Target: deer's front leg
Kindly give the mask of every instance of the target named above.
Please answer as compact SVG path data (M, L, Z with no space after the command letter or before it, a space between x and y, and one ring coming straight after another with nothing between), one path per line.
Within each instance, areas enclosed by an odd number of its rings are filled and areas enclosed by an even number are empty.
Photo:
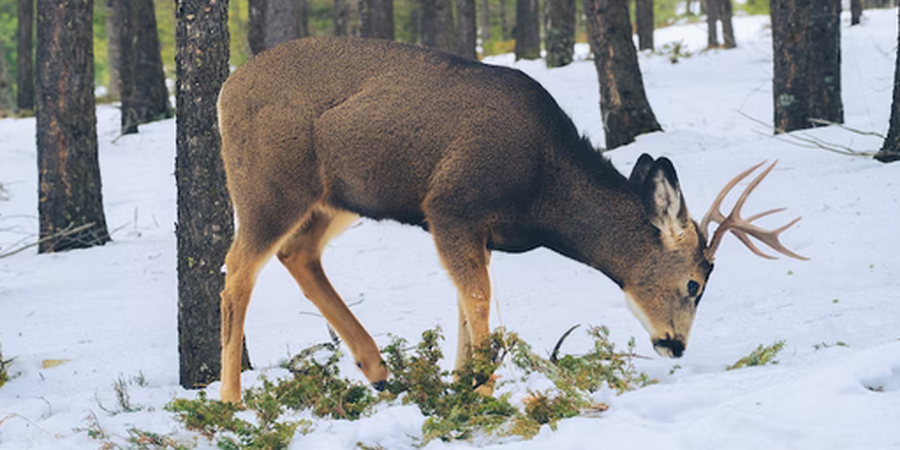
M473 356L473 351L486 343L489 333L490 299L490 282L488 270L489 256L485 240L479 236L470 234L466 229L451 229L431 228L441 261L458 290L459 327L456 369L460 371ZM482 384L478 389L481 394L490 395L494 385L487 380L476 380Z

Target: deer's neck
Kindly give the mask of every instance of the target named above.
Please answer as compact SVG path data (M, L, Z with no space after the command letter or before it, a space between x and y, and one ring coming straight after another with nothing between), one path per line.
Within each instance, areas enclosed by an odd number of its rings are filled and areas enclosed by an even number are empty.
M547 173L546 190L540 209L541 227L546 240L544 245L564 255L601 271L622 287L630 268L641 255L641 249L653 244L652 226L644 218L643 207L637 194L631 190L626 179L608 163L598 157L598 161L564 161Z

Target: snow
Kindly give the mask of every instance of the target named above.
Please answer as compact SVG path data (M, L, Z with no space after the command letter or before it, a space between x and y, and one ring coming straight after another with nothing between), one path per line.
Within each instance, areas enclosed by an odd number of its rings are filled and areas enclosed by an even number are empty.
M693 449L900 449L900 263L900 242L892 230L900 218L900 166L803 147L795 137L771 137L771 40L767 17L735 17L738 49L703 52L705 25L687 24L656 30L656 43L681 42L692 55L673 65L665 55L641 53L640 61L650 101L665 132L640 137L637 142L607 154L626 174L641 152L673 158L691 212L700 217L722 184L744 168L765 159L781 161L744 208L749 213L783 205L789 209L765 222L773 227L799 215L804 219L782 237L786 245L812 261L762 260L731 238L723 243L684 358L673 360L657 358L639 322L630 314L616 285L597 272L542 249L519 255L495 253L491 267L495 300L492 322L517 332L538 351L547 351L572 324L606 324L620 346L634 335L640 354L653 357L637 364L661 383L618 396L600 392L611 408L598 416L562 420L555 431L546 426L533 440L482 437L470 442L431 442L426 449L485 447L511 449L576 449L602 447ZM95 449L99 445L82 430L92 414L107 433L124 437L130 427L190 438L162 407L173 398L197 395L178 386L175 253L174 120L144 126L139 134L117 139L118 112L110 106L97 108L105 208L114 241L104 247L40 256L31 250L0 260L0 343L17 376L0 389L0 449ZM365 220L334 241L323 260L335 285L353 309L381 346L390 340L388 333L416 341L422 331L439 324L445 332L444 354L454 355L457 315L454 289L439 264L429 235L411 227ZM292 353L328 339L324 322L278 263L270 263L260 274L246 325L250 355L259 370L244 374L245 387L262 375L284 375L277 363ZM897 31L896 10L867 10L861 27L842 26L845 124L853 128L884 133L889 117ZM0 119L0 179L8 198L0 195L0 253L36 238L37 177L33 119ZM294 439L292 449L355 449L357 441L390 449L412 449L424 418L414 406L393 405L355 422L314 418L314 432ZM547 70L541 61L513 63L508 57L491 58L493 64L515 65L542 83L598 147L603 142L595 70L582 45L579 60L566 68ZM881 139L831 127L791 134L865 151L877 151ZM726 367L758 346L786 341L777 365L725 371ZM110 415L116 404L113 381L143 376L147 384L129 386L132 402L142 411ZM584 352L590 340L578 331L566 343L564 352ZM344 358L343 374L362 380L349 358ZM67 360L57 367L42 368L43 360ZM211 398L218 398L218 383L207 389ZM525 386L509 388L520 398ZM198 448L214 448L200 438Z

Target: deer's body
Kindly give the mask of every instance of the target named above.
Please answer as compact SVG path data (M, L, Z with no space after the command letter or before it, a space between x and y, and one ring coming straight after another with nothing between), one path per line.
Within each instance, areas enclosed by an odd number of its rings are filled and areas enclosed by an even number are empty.
M236 237L226 261L228 275L222 296L223 400L239 400L239 371L243 320L257 271L274 252L345 341L367 377L377 385L388 376L377 347L325 278L319 258L327 242L360 216L392 220L423 227L432 233L441 261L458 289L460 317L458 367L487 336L491 286L487 270L490 249L514 252L545 246L600 270L622 286L636 314L650 333L656 347L679 357L686 343L696 304L712 266L703 255L705 240L689 217L669 161L641 162L628 180L579 135L571 121L538 83L516 70L489 66L436 51L382 41L328 38L293 41L269 50L238 69L223 86L219 104L224 164L239 224ZM700 287L687 294L684 286L690 279Z

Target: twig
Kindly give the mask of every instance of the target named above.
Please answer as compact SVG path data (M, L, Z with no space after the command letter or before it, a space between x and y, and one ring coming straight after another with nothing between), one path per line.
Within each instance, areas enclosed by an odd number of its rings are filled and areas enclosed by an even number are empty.
M846 146L826 142L813 136L792 134L785 136L807 144L806 148L817 148L836 153L848 156L869 157L874 156L875 152L873 151L858 151ZM792 143L786 140L785 140L785 142Z
M41 244L47 241L79 233L88 229L94 226L93 222L73 228L71 224L64 229L19 248L5 253L0 254L0 259L15 255L27 249Z
M551 354L549 359L552 364L557 364L558 358L558 353L563 343L574 330L581 326L577 324L568 329L560 338L557 342Z
M877 137L883 140L887 138L881 134L876 132L870 131L861 130L850 127L843 124L821 119L814 118L810 118L809 121L815 124L830 126L835 126L848 131L858 134L866 136L872 136Z

